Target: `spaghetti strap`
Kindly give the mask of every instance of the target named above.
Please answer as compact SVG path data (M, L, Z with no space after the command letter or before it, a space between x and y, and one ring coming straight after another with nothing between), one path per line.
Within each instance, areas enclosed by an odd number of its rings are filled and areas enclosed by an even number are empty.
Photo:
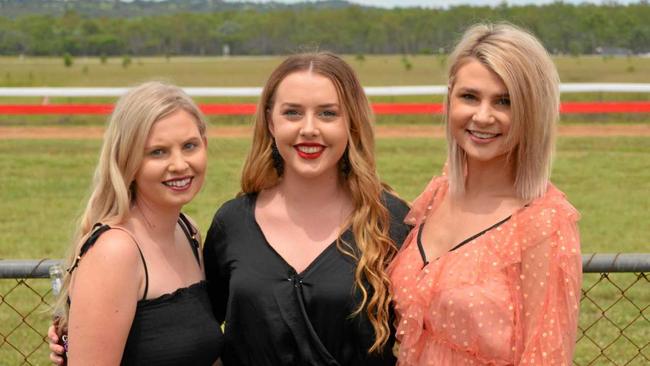
M99 237L103 232L107 231L112 228L108 225L96 223L93 227L85 242L81 246L79 253L74 260L71 266L66 270L70 275L77 268L82 257L95 243Z
M148 290L148 284L149 280L147 264L143 254L134 235L129 231L126 229L122 227L111 227L114 229L122 231L129 235L133 241L140 255L143 264L145 275L145 286L143 294L141 300L145 300L147 296Z
M147 265L143 254L134 235L129 231L124 228L118 226L112 227L106 224L96 223L87 239L82 245L79 253L71 266L67 271L70 275L77 268L82 257L95 243L101 234L111 229L121 230L131 237L138 250L144 267L145 275L145 286L142 300L146 299L148 291L148 282L149 282ZM68 304L70 303L70 299L68 298Z
M200 259L199 254L199 243L197 237L198 232L190 222L188 218L181 212L179 216L179 220L178 221L180 226L187 238L189 242L198 265L201 267Z

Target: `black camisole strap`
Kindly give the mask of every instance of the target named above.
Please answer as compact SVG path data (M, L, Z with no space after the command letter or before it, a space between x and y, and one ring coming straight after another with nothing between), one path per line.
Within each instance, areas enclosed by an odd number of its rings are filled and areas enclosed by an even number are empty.
M145 273L145 288L143 294L143 296L141 300L145 300L147 296L148 290L148 271L146 262L142 252L139 246L136 241L136 246L139 252L143 265Z
M448 252L454 251L475 239L483 235L487 232L501 225L510 219L513 216L511 215L489 227L481 231L462 241L458 244L449 250ZM417 238L417 243L419 251L423 260L424 265L428 264L429 262L426 256L422 242L421 237L424 225L424 221L418 229Z
M128 231L120 227L113 227L113 228L105 224L97 223L93 226L93 230L88 238L82 245L79 254L75 259L71 267L67 271L71 274L77 268L82 257L95 243L101 234L111 229L121 230L126 233L131 237L135 244L141 258L143 264L145 275L145 286L142 300L146 299L148 291L148 271L146 262L143 254L139 246L135 237Z
M179 224L181 228L186 236L189 242L194 255L196 260L200 268L200 264L199 249L200 249L199 244L197 237L197 231L190 222L188 218L182 213L180 213L179 220Z
M131 237L134 242L139 253L143 264L145 275L145 286L143 294L141 300L145 300L147 296L148 292L148 287L149 281L148 270L147 266L146 261L140 247L139 246L135 237L132 233L127 230L120 227L114 227L114 229L120 230L124 232Z
M99 237L102 233L109 230L110 226L100 223L96 223L93 227L91 233L81 247L79 253L73 262L71 266L66 271L71 274L78 266L82 256L93 246Z

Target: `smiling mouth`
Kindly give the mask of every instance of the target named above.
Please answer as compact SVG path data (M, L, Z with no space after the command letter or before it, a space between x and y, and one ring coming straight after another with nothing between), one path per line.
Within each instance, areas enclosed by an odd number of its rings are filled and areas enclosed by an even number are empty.
M500 133L492 133L477 131L471 130L467 130L468 133L474 137L481 139L486 139L484 140L495 138L501 135Z
M183 190L187 189L191 185L192 177L184 177L182 178L169 180L162 182L164 185L172 189L173 190Z
M319 157L325 149L325 146L318 144L298 144L293 146L300 157L307 159L315 159Z

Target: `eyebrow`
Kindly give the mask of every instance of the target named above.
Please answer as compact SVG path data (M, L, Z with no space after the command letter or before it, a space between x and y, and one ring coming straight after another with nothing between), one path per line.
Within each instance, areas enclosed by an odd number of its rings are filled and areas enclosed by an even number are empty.
M147 150L157 148L168 148L166 147L170 146L163 142L156 142L150 145L145 145L145 150ZM183 144L189 142L201 141L201 136L192 136L183 140Z
M469 93L479 94L479 91L476 89L465 87L461 87L457 90L460 92L464 92Z
M316 106L319 108L330 108L334 107L338 108L340 104L336 103L325 103L327 104L323 104ZM297 103L282 103L281 106L284 107L289 107L296 108L303 107L304 105Z
M459 92L469 93L476 94L480 94L482 93L478 90L473 88L465 87L460 87L459 90ZM507 91L506 93L498 94L495 96L498 98L509 98L509 94Z

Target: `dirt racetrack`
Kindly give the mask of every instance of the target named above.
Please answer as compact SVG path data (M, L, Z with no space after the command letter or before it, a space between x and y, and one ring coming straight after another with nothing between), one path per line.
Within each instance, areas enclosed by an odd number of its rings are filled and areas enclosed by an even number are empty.
M92 138L97 139L102 138L104 127L28 127L0 126L0 139L85 139ZM594 125L582 124L576 125L559 126L558 132L560 136L572 136L576 137L585 136L601 137L606 136L650 136L650 124L620 125ZM421 126L378 126L376 130L378 138L423 137L444 137L444 129L441 125L433 126ZM247 137L251 135L252 128L247 126L222 126L218 127L209 127L208 132L209 137Z

